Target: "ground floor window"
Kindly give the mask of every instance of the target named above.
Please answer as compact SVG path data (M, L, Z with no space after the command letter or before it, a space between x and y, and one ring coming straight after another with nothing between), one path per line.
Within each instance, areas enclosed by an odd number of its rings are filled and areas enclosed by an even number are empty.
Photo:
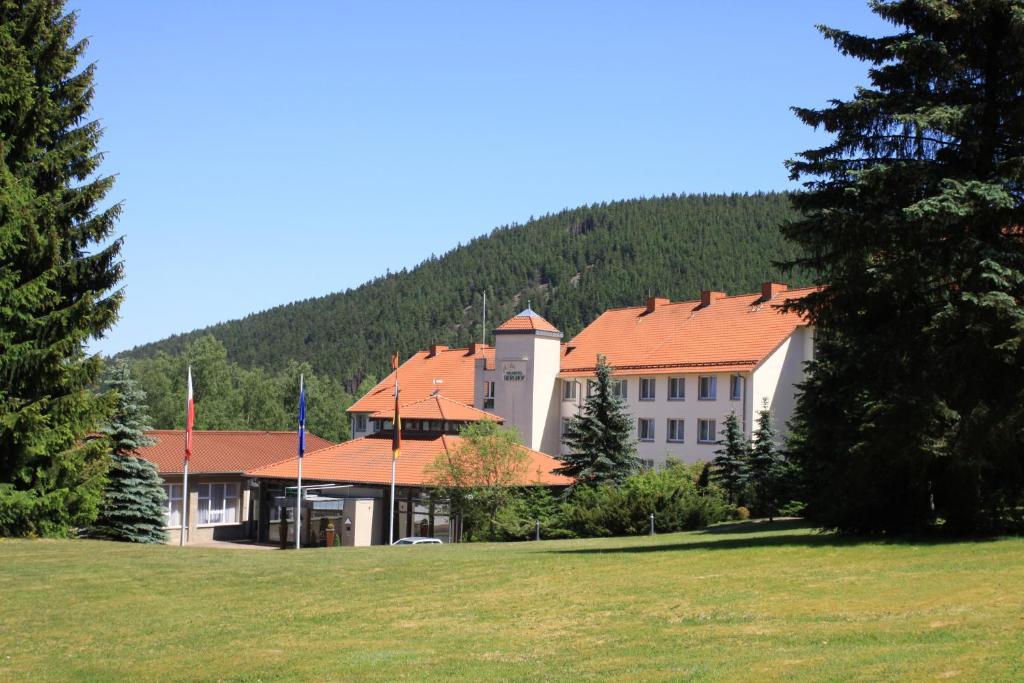
M180 527L182 522L183 496L181 484L164 484L163 488L167 497L167 501L165 511L166 526L171 527Z
M198 518L197 523L201 525L210 524L232 524L237 523L238 515L238 483L204 483L197 486L198 496Z
M438 538L445 542L453 542L450 508L447 499L433 498L429 492L412 489L397 489L395 505L395 540L410 536L417 536Z

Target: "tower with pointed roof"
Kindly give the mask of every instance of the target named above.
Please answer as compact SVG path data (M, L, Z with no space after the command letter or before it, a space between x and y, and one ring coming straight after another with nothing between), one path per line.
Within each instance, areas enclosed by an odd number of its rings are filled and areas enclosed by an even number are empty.
M478 391L482 392L481 400L490 392L491 400L489 409L504 419L506 424L517 428L525 445L533 449L548 453L559 453L557 424L559 420L559 405L557 399L557 386L560 363L562 333L553 325L528 307L521 312L495 328L495 352L493 364L477 373L480 380Z

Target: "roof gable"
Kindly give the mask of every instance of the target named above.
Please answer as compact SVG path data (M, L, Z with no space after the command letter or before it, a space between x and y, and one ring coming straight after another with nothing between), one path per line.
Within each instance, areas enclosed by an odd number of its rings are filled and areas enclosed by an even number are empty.
M495 415L465 404L450 399L439 394L435 394L423 400L401 406L400 414L403 419L447 420L463 422L492 421L502 422L502 419ZM373 419L393 419L393 405L388 409L377 411L369 416Z
M463 404L472 405L474 401L474 369L477 359L484 359L493 365L494 349L483 345L475 345L469 348L441 349L435 351L420 351L409 358L397 370L400 383L400 404L404 406L427 399L437 390L442 390L446 397ZM395 371L392 372L346 410L350 413L362 412L373 413L394 409L394 393ZM440 384L435 384L435 380L440 380Z

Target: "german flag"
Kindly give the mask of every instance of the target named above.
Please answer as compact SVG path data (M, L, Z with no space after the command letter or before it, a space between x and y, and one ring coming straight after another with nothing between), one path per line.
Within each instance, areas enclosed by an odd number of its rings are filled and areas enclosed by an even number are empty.
M400 455L401 443L401 422L399 406L399 382L398 377L399 357L396 352L392 357L391 365L395 375L394 395L395 399L393 425L393 439L392 443L393 459L397 459Z

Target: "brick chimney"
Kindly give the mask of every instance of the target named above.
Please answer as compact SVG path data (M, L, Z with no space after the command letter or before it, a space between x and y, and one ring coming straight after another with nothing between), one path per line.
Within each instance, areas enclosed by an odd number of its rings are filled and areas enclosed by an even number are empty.
M488 345L478 342L473 342L468 346L467 355L474 356L482 352Z
M721 291L707 290L702 290L701 295L701 306L702 308L710 306L713 301L726 297L726 293Z
M433 344L435 345L431 345L430 350L429 357L436 356L440 352L448 350L449 347L445 345Z
M649 314L654 312L658 307L671 303L668 298L651 297L647 300L645 314Z
M783 283L771 282L764 282L761 287L762 293L761 301L766 302L771 300L781 293L788 291L788 285Z

